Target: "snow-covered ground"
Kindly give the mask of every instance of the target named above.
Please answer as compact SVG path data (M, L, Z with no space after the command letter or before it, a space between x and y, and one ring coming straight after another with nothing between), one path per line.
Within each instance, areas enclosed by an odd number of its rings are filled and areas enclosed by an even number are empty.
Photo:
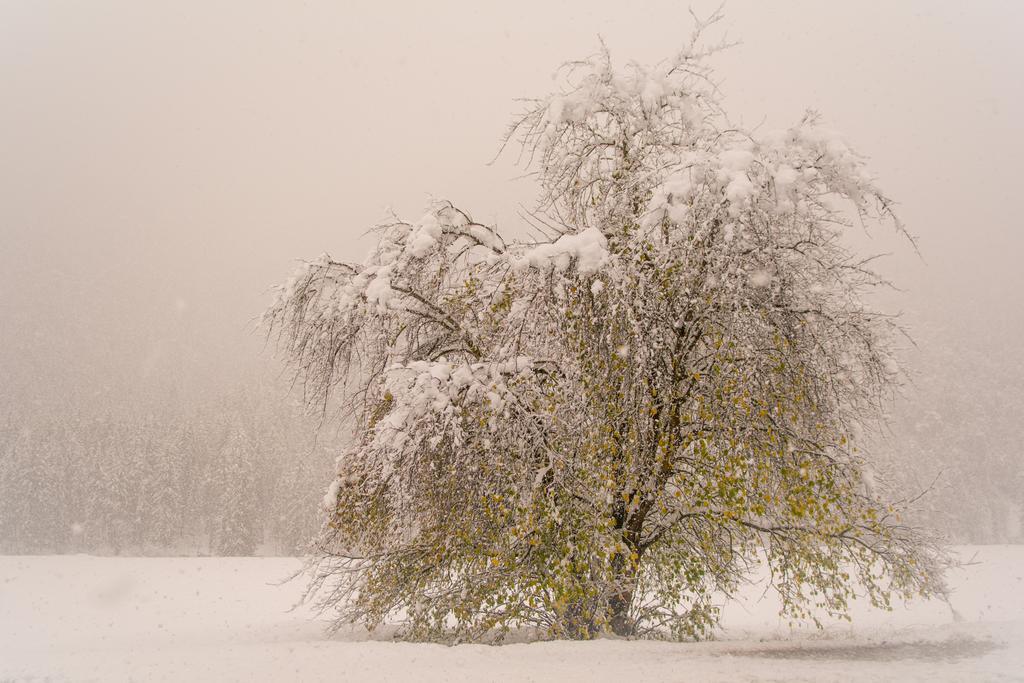
M520 643L500 646L407 644L355 631L330 637L305 608L288 611L302 590L301 580L275 586L298 566L297 560L284 558L194 558L0 557L0 680L97 681L301 681L456 680L658 681L759 680L797 681L898 680L1024 680L1024 546L960 548L962 559L974 562L950 576L956 590L950 607L941 603L919 603L887 613L856 605L852 624L832 623L821 633L811 628L791 629L775 615L776 602L753 586L725 610L721 635L715 642L673 643L619 641Z

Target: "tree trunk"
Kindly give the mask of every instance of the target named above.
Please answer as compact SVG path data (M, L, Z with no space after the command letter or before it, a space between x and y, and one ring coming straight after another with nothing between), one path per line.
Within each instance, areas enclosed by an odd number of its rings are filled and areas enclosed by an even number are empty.
M565 636L573 640L589 640L598 635L598 629L594 621L592 606L588 605L586 601L580 600L568 606L565 613Z
M629 559L620 555L613 560L613 567L615 578L616 590L609 599L608 605L611 630L616 635L624 637L635 636L637 626L629 614L638 581L637 565Z

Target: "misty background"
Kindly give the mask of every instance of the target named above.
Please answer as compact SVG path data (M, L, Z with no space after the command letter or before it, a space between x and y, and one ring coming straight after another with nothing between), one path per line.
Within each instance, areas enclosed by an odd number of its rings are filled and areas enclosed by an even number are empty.
M318 523L317 509L344 431L307 414L257 324L272 285L285 280L299 260L327 252L341 260L361 260L371 241L365 233L390 208L416 219L432 198L448 198L473 211L475 220L515 228L535 189L512 152L490 163L520 98L546 93L558 64L593 53L602 37L618 61L653 62L672 54L688 37L692 23L683 2L380 2L230 3L38 2L2 0L0 12L0 552L298 553ZM935 484L921 502L921 518L963 543L1024 542L1024 384L1020 193L1024 5L1016 2L731 2L726 6L728 37L742 42L714 59L727 109L745 125L763 130L791 126L811 107L864 154L919 244L920 256L883 229L850 237L862 252L895 252L881 267L903 290L878 297L885 310L900 312L916 344L904 356L914 380L893 408L890 432L874 446L886 452L893 481L911 493ZM694 1L694 12L708 15L718 4Z

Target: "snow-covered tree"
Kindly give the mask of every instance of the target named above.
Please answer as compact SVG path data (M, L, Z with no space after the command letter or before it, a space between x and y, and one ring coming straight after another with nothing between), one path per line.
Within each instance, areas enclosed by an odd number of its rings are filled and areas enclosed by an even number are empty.
M328 518L318 541L311 590L338 611L338 623L401 620L410 638L484 638L526 624L555 637L589 637L607 631L629 636L691 637L705 634L717 619L716 594L729 594L760 561L766 563L787 615L843 614L856 585L876 603L941 591L942 556L926 535L900 523L900 503L883 497L857 438L879 418L899 378L892 354L895 321L865 305L862 292L885 282L843 244L844 231L856 224L888 223L905 232L858 155L812 113L788 130L757 135L730 122L720 104L700 39L701 25L684 51L652 68L615 69L607 51L566 68L561 91L530 102L505 139L520 146L542 189L538 208L529 218L536 239L514 239L443 200L414 223L395 219L377 227L378 243L362 264L338 262L325 255L303 267L281 290L266 319L314 402L338 398L358 428L324 500Z
M262 541L262 520L259 514L260 501L256 484L256 473L258 469L255 465L256 450L243 429L234 425L229 427L226 440L216 461L212 463L210 484L220 495L212 494L209 498L217 501L218 514L210 519L212 529L210 545L215 554L225 556L252 556Z

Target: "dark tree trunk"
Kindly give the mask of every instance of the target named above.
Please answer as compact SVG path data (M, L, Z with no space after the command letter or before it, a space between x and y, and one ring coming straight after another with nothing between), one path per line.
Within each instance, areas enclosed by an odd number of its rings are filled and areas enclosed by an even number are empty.
M618 636L627 637L635 636L636 630L636 625L629 614L637 585L637 566L629 559L618 555L613 561L613 567L617 588L610 598L608 604L610 625L613 633Z
M567 607L565 615L566 637L575 640L588 640L597 636L599 632L595 623L592 606L586 601L581 600Z

